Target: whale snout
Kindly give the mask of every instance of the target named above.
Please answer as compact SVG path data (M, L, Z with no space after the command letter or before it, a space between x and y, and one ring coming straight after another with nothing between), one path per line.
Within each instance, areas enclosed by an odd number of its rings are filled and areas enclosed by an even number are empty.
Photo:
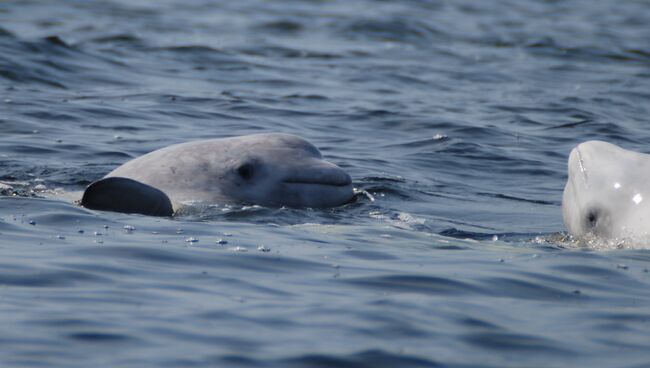
M351 177L342 169L336 165L323 160L308 162L297 167L293 167L281 181L284 187L284 193L281 204L293 207L303 207L322 208L339 206L349 202L354 196Z
M285 178L282 181L289 184L314 184L336 186L346 186L351 185L352 181L350 176L342 169L336 165L326 161L322 161L317 164L308 166L300 167L291 171L291 173Z

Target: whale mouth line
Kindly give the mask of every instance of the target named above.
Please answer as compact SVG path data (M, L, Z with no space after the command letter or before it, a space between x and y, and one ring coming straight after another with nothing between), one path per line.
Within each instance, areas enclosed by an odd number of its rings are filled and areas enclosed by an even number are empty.
M351 185L351 180L341 181L319 181L315 180L295 179L287 179L282 181L283 183L288 184L312 185L332 186L335 187L345 187Z

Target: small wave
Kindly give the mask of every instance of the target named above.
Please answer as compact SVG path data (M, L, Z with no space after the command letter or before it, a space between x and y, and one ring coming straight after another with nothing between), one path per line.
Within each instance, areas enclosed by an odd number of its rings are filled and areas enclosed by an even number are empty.
M501 352L512 351L519 353L535 354L551 354L565 356L571 356L576 353L571 350L566 348L564 344L538 337L515 333L495 332L474 332L464 336L463 340L475 346Z
M12 33L2 28L0 28L0 37L6 38L10 38L15 37Z
M406 43L431 41L435 39L444 37L445 33L428 24L412 19L407 20L397 18L393 19L355 19L342 26L340 31L345 37L355 39L369 39L386 42Z
M146 43L140 38L132 34L122 33L124 34L116 34L96 37L85 40L80 43L81 46L87 43L96 44L101 44L135 46L142 46Z
M577 60L583 62L595 63L604 61L629 62L645 64L650 61L650 53L642 50L632 49L615 50L609 49L604 49L598 46L566 46L562 45L556 39L549 37L529 42L525 46L530 52L536 55L554 58L562 57L563 58Z
M320 367L324 368L333 367L378 368L386 368L403 367L416 368L420 367L425 368L434 368L443 366L435 361L407 354L390 352L385 350L369 350L348 355L332 354L306 354L294 357L277 360L256 360L247 356L233 355L225 356L220 360L224 365L232 364L254 366L258 366L269 364L273 367ZM449 365L443 365L449 367L454 367Z
M346 283L353 284L361 287L377 289L390 293L408 293L431 294L455 294L478 293L481 289L471 284L448 278L422 275L385 275L381 276L360 278L347 278L341 281Z
M253 28L262 31L266 31L275 32L283 34L292 34L300 32L304 29L304 25L299 22L288 20L277 20L275 21L267 22L259 25Z

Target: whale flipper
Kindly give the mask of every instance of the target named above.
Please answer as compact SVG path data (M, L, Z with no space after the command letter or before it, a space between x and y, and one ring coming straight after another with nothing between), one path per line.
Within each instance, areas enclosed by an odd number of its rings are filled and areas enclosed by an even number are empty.
M153 216L173 216L173 207L170 199L165 193L158 189L151 186L132 179L121 177L109 177L91 183L86 189L81 200L81 206L89 209L104 210L127 213L135 213Z

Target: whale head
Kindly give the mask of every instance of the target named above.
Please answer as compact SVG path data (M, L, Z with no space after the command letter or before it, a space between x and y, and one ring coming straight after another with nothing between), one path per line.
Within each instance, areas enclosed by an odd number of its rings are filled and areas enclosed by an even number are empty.
M91 184L84 193L81 203L86 208L167 216L188 202L200 202L214 204L250 204L254 205L323 208L338 206L349 202L354 195L350 176L338 166L323 159L319 150L305 139L294 135L275 133L270 133L220 139L212 139L179 144L160 149L134 159L118 167L102 179Z
M234 202L273 206L304 207L321 208L337 206L349 202L354 195L350 176L338 166L325 160L318 149L303 138L294 135L276 134L251 135L244 140L237 142L237 148L233 147L223 154L223 166L214 172L220 177L217 186L221 195Z
M648 178L650 174L650 155L629 151L612 144L600 141L589 141L579 145L572 150L568 162L568 178L563 195L563 215L566 228L574 236L591 235L609 239L646 238L650 232L650 182Z

